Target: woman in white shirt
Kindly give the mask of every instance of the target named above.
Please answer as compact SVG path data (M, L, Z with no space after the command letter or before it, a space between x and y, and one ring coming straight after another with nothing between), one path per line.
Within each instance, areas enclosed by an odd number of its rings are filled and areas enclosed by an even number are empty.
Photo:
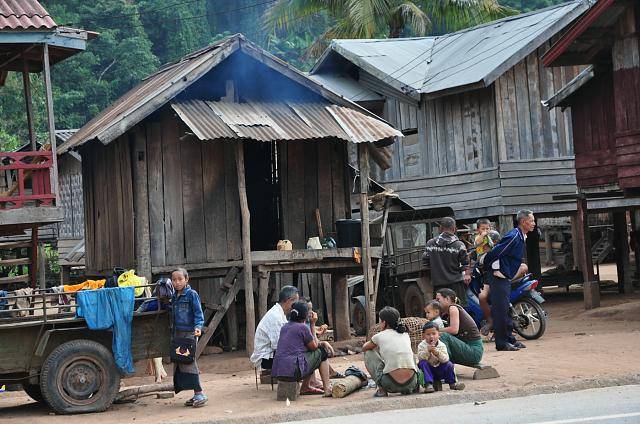
M418 381L413 353L409 336L404 325L399 323L400 315L396 309L388 306L379 311L380 324L382 331L372 337L363 347L365 366L379 388L373 397L382 397L392 393L410 394L418 390Z

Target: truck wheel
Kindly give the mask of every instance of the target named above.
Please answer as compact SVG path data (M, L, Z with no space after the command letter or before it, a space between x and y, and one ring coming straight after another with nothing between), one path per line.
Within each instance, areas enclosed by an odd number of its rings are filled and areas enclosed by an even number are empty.
M424 312L425 302L423 293L417 285L412 284L407 287L405 292L404 299L404 307L405 317L424 317Z
M45 403L45 401L41 390L40 385L36 384L23 383L22 386L25 393L34 400L39 403Z
M107 348L97 342L82 339L67 342L59 346L48 356L43 365L41 373L40 386L44 398L51 408L58 414L73 414L78 413L101 412L110 407L119 389L120 375L115 365L113 356Z

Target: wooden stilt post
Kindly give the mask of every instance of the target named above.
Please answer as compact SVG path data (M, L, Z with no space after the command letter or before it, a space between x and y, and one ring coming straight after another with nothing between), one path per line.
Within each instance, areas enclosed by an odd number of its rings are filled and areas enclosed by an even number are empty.
M590 232L588 222L588 217L587 202L586 198L582 197L577 200L576 231L578 256L576 261L583 274L583 289L585 310L599 307L600 301L599 282L594 281L593 262L592 263Z
M251 354L254 345L255 331L255 316L253 290L253 284L250 237L250 214L246 192L244 153L243 142L239 140L236 144L235 154L238 179L238 185L240 205L242 221L242 246L243 272L245 296L246 332L246 350L248 354Z
M134 203L134 213L135 215L134 224L136 267L137 275L146 277L148 282L151 284L153 279L151 265L151 251L148 194L147 175L146 134L143 127L137 127L134 131L134 144L132 161L133 167L133 175L134 183L133 187Z
M44 83L46 95L47 116L48 124L49 139L51 147L52 157L52 167L51 184L52 192L56 197L56 205L58 205L59 199L58 173L57 156L57 150L55 134L55 122L53 104L51 79L50 70L49 51L47 43L43 43L43 63Z
M613 212L614 233L615 252L618 280L618 288L620 293L629 294L633 292L630 264L627 222L626 211L622 210L617 210Z
M514 217L511 215L500 215L498 219L498 229L500 233L500 234L504 235L505 234L514 228Z
M37 267L39 286L40 289L46 289L46 259L44 247L43 243L38 243L38 260Z
M388 220L389 211L390 203L390 198L386 198L384 206L383 219L381 232L382 244L382 252L384 256L386 245L386 236ZM375 275L374 286L374 294L373 292L375 302L377 302L377 297L379 286L381 268L382 262L382 258L380 258L377 263ZM374 306L375 309L375 303Z
M231 350L234 351L238 349L238 327L236 305L234 301L230 305L224 318L224 324L228 339L228 343Z
M364 279L366 319L367 323L367 328L373 327L375 323L375 303L373 281L373 274L370 247L369 214L368 200L369 180L369 152L365 143L358 146L358 151L360 178L360 202L362 246L362 266Z
M258 311L260 320L267 312L268 308L268 289L270 274L270 272L264 269L259 269L258 295L259 305Z
M37 281L38 277L37 273L38 263L38 250L39 242L38 231L38 227L39 226L35 225L31 227L32 234L31 235L31 255L29 267L29 272L31 287L35 289L37 286Z
M634 253L635 265L635 272L634 276L635 280L640 279L640 210L636 209L630 212L631 216L632 228L634 236L631 241Z
M350 325L349 302L349 295L346 275L340 274L332 274L332 289L334 297L334 315L335 319L334 328L334 336L336 341L350 339Z
M27 120L29 136L32 151L36 151L37 149L35 132L34 125L34 119L32 99L29 70L27 59L23 57L23 67L22 74L25 99L27 116Z

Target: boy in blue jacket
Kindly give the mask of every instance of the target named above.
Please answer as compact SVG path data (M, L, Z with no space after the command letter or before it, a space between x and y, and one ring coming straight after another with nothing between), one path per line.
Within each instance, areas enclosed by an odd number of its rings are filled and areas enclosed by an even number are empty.
M200 300L198 293L188 285L189 278L187 270L183 268L178 268L172 272L171 279L172 285L175 291L171 302L173 333L174 337L196 340L201 336L204 323L204 318ZM199 371L195 357L193 362L188 364L182 363L176 363L174 369L174 387L175 393L190 389L194 389L194 396L185 402L185 406L200 407L204 405L208 399L204 393L200 383Z
M484 259L484 264L491 264L499 260L499 270L488 273L490 289L491 311L494 330L496 349L500 351L515 351L525 347L523 343L516 341L513 335L513 323L508 314L511 287L510 280L514 278L520 269L525 250L526 234L532 231L535 227L535 219L531 210L520 210L517 214L517 220L518 226L507 233L493 249L487 253Z

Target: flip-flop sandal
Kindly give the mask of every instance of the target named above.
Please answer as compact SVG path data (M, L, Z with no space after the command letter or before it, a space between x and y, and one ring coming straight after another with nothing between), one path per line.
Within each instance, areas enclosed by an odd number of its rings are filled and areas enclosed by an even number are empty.
M388 393L384 392L386 393L381 393L378 391L376 391L373 396L375 398L384 397L388 397Z
M324 391L322 389L314 388L309 388L309 390L299 393L302 395L324 395Z

